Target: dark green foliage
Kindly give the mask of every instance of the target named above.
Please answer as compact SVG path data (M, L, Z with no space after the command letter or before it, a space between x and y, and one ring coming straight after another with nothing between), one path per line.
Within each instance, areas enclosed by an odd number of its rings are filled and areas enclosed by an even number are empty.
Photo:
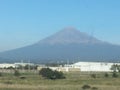
M97 87L93 87L90 89L94 90L98 90L98 88Z
M112 64L111 70L114 72L120 72L120 65L114 64L113 66Z
M108 78L106 77L109 77L109 75L110 74L106 73L105 72L104 77Z
M17 70L15 70L14 73L15 76L20 76L20 72Z
M34 69L34 66L30 65L25 65L24 69L26 70L30 70Z
M38 65L34 65L34 69L37 70Z
M117 70L117 65L113 64L115 65L112 65L111 70L114 72L118 71Z
M38 66L36 65L25 65L23 68L26 70L36 70Z
M35 65L30 65L28 64L24 66L20 65L18 65L16 69L23 70L23 69L26 70L37 70L37 67L39 66Z
M21 76L20 79L24 79L23 80L27 78L25 76Z
M54 72L50 69L48 68L44 68L39 71L39 75L43 75L42 76L47 78L51 78L51 77L53 73Z
M120 65L117 65L117 70L120 74Z
M96 78L97 77L96 74L91 74L92 79L93 78Z
M0 76L1 78L2 74L0 71Z
M48 68L43 68L43 69L39 71L39 75L42 75L42 77L46 77L45 78L54 80L55 79L64 79L65 77L63 73L62 72L54 71Z
M6 69L15 69L11 66Z
M120 74L120 65L114 64L113 66L112 64L111 70L113 70L112 77L117 78L119 76L118 73L119 72Z
M46 66L56 67L60 65L56 63L47 63Z
M88 85L83 85L82 88L82 89L86 90L84 89L90 89L92 87Z
M114 71L112 75L112 77L117 78L118 76L117 72Z

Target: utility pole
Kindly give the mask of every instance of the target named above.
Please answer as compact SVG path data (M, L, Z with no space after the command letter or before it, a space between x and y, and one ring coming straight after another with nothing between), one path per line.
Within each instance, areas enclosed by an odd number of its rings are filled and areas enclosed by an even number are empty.
M28 62L28 69L30 72L30 59Z
M21 68L24 73L24 71L23 60L21 60Z

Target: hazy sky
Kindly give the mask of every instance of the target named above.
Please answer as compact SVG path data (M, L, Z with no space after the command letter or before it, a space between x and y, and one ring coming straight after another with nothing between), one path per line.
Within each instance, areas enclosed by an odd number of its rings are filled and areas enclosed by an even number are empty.
M94 32L94 36L98 38L99 39L110 42L116 44L120 44L120 0L0 0L0 51L21 47L32 44L66 27L71 26L75 27L81 31L86 33L91 34Z

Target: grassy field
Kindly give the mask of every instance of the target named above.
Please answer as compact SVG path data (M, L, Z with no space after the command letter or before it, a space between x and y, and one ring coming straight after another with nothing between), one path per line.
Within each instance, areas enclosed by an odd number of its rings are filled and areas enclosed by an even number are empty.
M0 78L0 90L120 90L120 77L116 78L113 78L111 75L111 73L109 73L109 77L104 77L104 74L106 73L93 73L77 72L73 72L65 73L66 79L56 80L48 80L43 78L36 73L30 72L25 72L27 73L22 73L21 76L17 77L12 74L14 73L3 73L1 77ZM90 87L89 89L85 89L81 88L85 85L89 85ZM96 74L96 78L91 77L91 74ZM21 79L21 77L26 77L23 79Z

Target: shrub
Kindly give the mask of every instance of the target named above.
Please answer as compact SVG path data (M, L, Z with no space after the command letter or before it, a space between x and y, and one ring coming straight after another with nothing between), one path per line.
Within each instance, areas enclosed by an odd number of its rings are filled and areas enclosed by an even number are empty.
M25 76L21 76L20 79L26 79L26 77Z
M93 87L90 89L94 90L98 90L98 88L97 87Z
M14 73L15 76L20 76L20 72L17 70L15 70Z
M54 79L52 80L57 79L64 79L65 77L63 73L62 72L54 71L48 68L44 68L39 71L39 75L43 75L41 76L44 77L48 79Z
M104 76L106 77L109 77L109 74L107 73L106 72Z
M92 79L93 78L96 78L97 77L96 74L91 74Z
M118 76L117 72L113 72L112 77L117 78Z
M83 84L82 89L90 89L92 87L88 85L84 85Z

